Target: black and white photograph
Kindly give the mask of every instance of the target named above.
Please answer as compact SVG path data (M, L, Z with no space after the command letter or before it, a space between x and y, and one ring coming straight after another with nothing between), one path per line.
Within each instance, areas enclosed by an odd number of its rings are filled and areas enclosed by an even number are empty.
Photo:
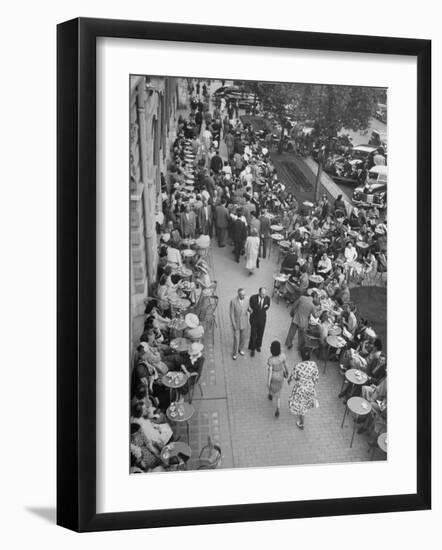
M129 182L130 234L130 352L129 365L130 473L329 464L387 460L388 437L387 418L387 274L388 88L321 83L277 82L130 74Z

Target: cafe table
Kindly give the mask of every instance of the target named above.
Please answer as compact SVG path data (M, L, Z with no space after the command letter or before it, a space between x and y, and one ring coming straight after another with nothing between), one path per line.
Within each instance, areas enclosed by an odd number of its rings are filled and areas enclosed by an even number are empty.
M270 227L272 231L278 233L276 232L281 232L283 230L283 226L275 224L273 225L270 226Z
M374 460L374 457L377 451L381 450L382 458L384 458L387 453L387 433L383 433L378 436L378 437L375 443L370 446L368 450L369 453L371 450L371 455L370 460Z
M342 327L341 327L338 325L333 325L331 326L330 327L328 333L329 336L338 336L342 334Z
M320 284L324 281L324 278L320 275L316 275L314 274L309 276L309 281L315 287Z
M184 352L188 350L190 343L190 342L187 338L181 337L179 337L174 339L170 341L170 346L174 351L181 352L179 353ZM184 328L187 326L184 319L183 318L184 324Z
M359 248L360 251L362 255L365 255L368 250L370 246L369 244L364 241L357 241L356 243L356 247Z
M193 416L195 412L194 407L190 404L186 402L176 403L172 402L166 411L166 415L168 419L172 422L181 423L186 423L187 442L189 443L190 438L189 433L189 421Z
M175 441L177 442L172 442L164 446L160 454L162 461L168 466L170 459L183 455L188 458L184 461L187 462L192 457L192 452L190 446L184 442L180 441Z
M359 418L366 416L371 412L371 404L366 400L361 397L354 396L348 399L345 409L343 419L341 425L341 430L344 425L345 419L349 411L354 414L353 423L353 427L351 440L350 444L350 448L352 447L356 430L357 423Z
M325 355L324 364L323 375L326 372L328 356L331 348L336 349L341 349L346 346L346 341L340 336L332 335L328 335L326 339L327 348L326 351Z
M175 339L181 337L182 332L187 328L187 326L184 318L182 317L176 317L170 321L169 325L169 329L171 332L175 337Z
M272 293L272 298L275 292L277 293L277 301L279 304L279 288L288 281L289 277L289 275L282 273L276 273L273 275L274 283Z
M170 397L171 402L175 396L174 393L177 394L177 390L182 387L187 383L188 377L184 372L180 371L176 372L170 371L164 375L161 379L162 384L169 389Z
M345 381L349 382L352 386L352 393L355 386L361 386L367 383L368 377L366 373L358 369L352 368L346 371L344 379L340 391L342 391L344 387Z

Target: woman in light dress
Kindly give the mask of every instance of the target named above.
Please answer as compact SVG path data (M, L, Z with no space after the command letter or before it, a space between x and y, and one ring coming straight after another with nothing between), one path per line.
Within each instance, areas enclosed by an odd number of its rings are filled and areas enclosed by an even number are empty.
M319 374L317 366L315 362L310 360L310 350L304 347L301 352L302 362L298 363L294 368L288 379L290 385L294 380L294 385L289 398L289 411L293 414L298 415L299 419L296 423L299 429L304 429L304 416L309 410L317 405L316 393L315 386L319 379Z
M246 267L249 271L249 275L253 274L257 266L258 257L259 251L259 247L260 241L256 229L252 229L251 235L247 237L245 245L245 249Z
M283 384L284 378L287 378L288 374L286 362L286 357L284 353L281 353L281 345L279 341L273 341L270 348L271 355L267 361L268 367L268 378L267 382L268 388L268 396L269 400L273 400L275 405L275 417L279 418L280 399L280 395Z

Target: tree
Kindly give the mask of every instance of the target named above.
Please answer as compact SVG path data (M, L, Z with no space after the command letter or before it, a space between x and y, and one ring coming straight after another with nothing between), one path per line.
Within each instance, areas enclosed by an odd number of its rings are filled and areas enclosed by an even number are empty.
M318 157L318 171L315 189L315 198L318 199L320 177L323 165L326 161L334 144L333 140L343 128L349 128L355 130L364 130L368 127L370 119L374 111L378 96L378 90L373 88L354 86L319 85L313 84L303 84L299 105L301 113L315 121L315 133L321 153Z

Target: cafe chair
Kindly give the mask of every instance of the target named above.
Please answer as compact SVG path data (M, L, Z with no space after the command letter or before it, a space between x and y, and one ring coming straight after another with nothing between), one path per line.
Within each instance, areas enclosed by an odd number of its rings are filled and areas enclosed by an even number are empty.
M208 436L208 444L202 448L199 457L199 465L197 469L216 469L219 465L221 461L222 454L221 449L218 445L213 444L210 436Z
M193 400L195 388L198 384L198 386L201 396L201 398L204 397L201 382L202 368L203 370L205 358L203 356L202 361L201 370L200 374L196 373L192 373L190 378L188 382L190 387L189 388L189 395L188 400L189 404L191 404Z
M314 336L306 332L305 334L305 338L304 347L310 350L310 351L312 355L315 350L319 356L320 354L320 338L316 336Z

